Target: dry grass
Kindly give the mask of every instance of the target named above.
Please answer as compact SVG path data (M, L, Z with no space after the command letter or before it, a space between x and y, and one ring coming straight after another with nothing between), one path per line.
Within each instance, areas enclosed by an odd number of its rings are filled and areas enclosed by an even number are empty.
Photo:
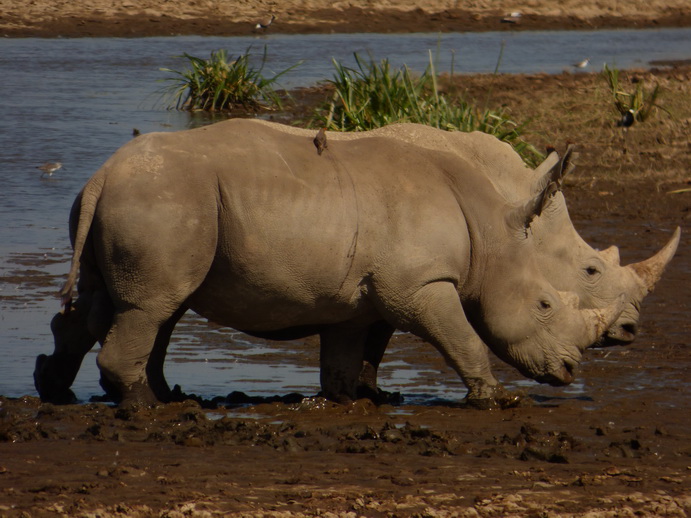
M580 154L577 179L603 178L627 181L636 178L652 179L661 183L691 180L691 67L672 70L621 72L620 82L627 88L641 80L647 88L660 84L661 93L658 103L668 111L654 110L649 119L626 129L616 126L619 117L606 82L599 73L581 74L564 73L556 76L540 75L498 75L456 76L456 87L463 97L480 105L485 102L494 106L505 105L511 116L519 120L533 119L524 132L524 139L543 151L550 146L562 151L568 141L578 145Z

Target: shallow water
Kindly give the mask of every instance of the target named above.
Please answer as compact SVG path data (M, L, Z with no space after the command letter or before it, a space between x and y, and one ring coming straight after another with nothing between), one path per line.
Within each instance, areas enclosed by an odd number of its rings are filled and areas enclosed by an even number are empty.
M303 58L306 62L281 82L286 87L310 85L331 75L330 56L351 64L353 52L370 53L377 59L388 57L395 66L404 63L420 71L428 63L428 50L440 49L440 69L448 68L454 50L456 72L492 72L504 43L500 72L558 72L586 56L594 63L616 63L617 67L644 66L652 59L688 59L691 29L671 29L654 31L538 32L462 34L270 36L266 38L213 38L191 37L133 39L4 39L0 45L0 72L3 78L0 129L0 395L13 396L34 394L32 375L36 354L53 352L49 321L60 305L54 295L67 275L70 252L66 220L73 200L82 185L117 148L130 139L134 127L143 132L176 130L199 124L201 120L163 108L156 92L161 87L159 67L181 67L181 61L173 57L185 52L200 56L220 47L239 54L252 44L257 52L265 42L269 47L269 68L280 70ZM270 394L296 391L311 394L318 392L317 348L300 342L279 345L208 325L195 315L187 315L177 328L166 365L166 374L171 383L180 383L185 391L212 396L239 390L254 394ZM383 388L427 399L458 399L465 393L462 384L449 369L439 368L437 354L430 348L409 347L395 342L381 371ZM88 354L73 389L82 400L100 392L94 351ZM52 178L41 178L36 166L57 159L65 164ZM566 397L581 397L587 389L578 383L557 393ZM589 237L607 244L609 235L603 236L593 227ZM516 376L508 382L519 388L527 383ZM607 231L615 235L621 228Z

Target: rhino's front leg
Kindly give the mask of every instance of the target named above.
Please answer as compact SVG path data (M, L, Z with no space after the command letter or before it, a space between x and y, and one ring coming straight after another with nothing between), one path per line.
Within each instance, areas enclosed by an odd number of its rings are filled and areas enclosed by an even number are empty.
M394 318L400 318L399 328L410 331L433 344L441 353L447 362L460 376L468 389L466 400L470 405L482 408L491 408L497 405L497 399L503 395L503 389L491 372L488 350L467 319L454 285L449 282L438 281L425 285L405 300L402 309L395 309Z

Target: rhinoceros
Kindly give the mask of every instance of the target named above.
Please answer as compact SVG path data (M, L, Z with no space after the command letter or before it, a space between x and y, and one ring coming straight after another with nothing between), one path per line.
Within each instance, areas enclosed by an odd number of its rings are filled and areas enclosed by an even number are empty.
M160 364L175 324L189 308L212 321L257 336L280 339L319 334L322 393L335 400L354 399L365 350L388 327L412 332L435 346L468 387L470 397L484 399L496 386L482 341L502 359L536 381L558 385L569 383L586 347L597 341L623 312L625 294L603 308L581 309L576 293L555 290L540 271L530 226L557 188L549 182L537 196L509 204L486 176L457 154L433 151L387 136L332 140L321 157L315 152L311 136L287 132L279 126L255 121L233 120L194 130L144 135L120 148L88 182L74 203L69 222L74 251L69 277L62 291L66 309L50 322L56 342L53 356L38 356L34 379L41 398L58 401L70 398L70 387L86 352L99 340L103 344L96 360L104 378L118 390L124 403L153 403L171 396L162 374L147 366ZM71 294L79 273L78 298L72 306Z
M622 292L626 295L624 311L600 339L597 345L604 346L630 343L636 336L642 300L653 289L676 250L680 236L679 227L665 246L650 259L622 267L616 245L602 251L594 250L578 234L570 219L563 194L557 190L530 226L535 251L541 271L552 285L559 290L575 292L579 296L580 308L601 308L613 303ZM554 152L535 170L529 169L510 145L484 133L448 132L417 124L393 124L367 133L349 134L333 133L329 140L348 140L372 137L389 137L434 151L457 154L472 163L474 170L487 176L501 195L509 202L516 203L538 194L550 182L561 182L562 177L574 167L570 148L562 159ZM376 372L390 338L396 329L384 320L369 330L359 394L376 397ZM163 367L164 353L153 356L148 365L149 375L163 381ZM284 131L307 138L314 132L294 128L280 127ZM471 398L480 396L475 392L470 394ZM474 404L486 404L476 400Z
M616 300L621 293L627 294L623 313L600 339L597 345L602 346L627 344L633 341L637 333L641 304L645 296L652 290L676 251L680 238L680 227L676 229L668 243L656 254L647 260L621 267L618 248L613 246L601 251L593 249L578 234L571 221L563 194L558 190L531 224L534 245L542 273L556 289L576 292L582 308L604 307ZM550 181L560 182L563 176L574 168L569 149L562 159L554 152L535 170L529 169L510 145L484 133L449 132L418 124L394 124L367 134L371 136L386 135L434 151L455 153L472 162L475 169L488 177L501 195L510 203L538 194ZM365 392L371 394L375 384L377 367L393 329L382 324L377 339L367 350L363 380ZM347 135L334 134L332 139L353 138Z

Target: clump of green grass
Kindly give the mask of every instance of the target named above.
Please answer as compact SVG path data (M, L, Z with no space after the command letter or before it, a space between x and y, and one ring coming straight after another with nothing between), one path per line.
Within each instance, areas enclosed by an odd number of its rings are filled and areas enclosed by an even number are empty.
M256 110L262 107L270 108L281 107L281 100L273 87L281 76L299 65L298 63L269 78L262 76L267 56L267 49L265 45L260 67L256 68L250 65L250 47L235 59L230 59L225 50L212 51L209 59L198 58L185 53L181 56L187 59L191 68L183 71L164 68L159 69L174 75L163 80L173 82L170 86L163 89L163 94L173 98L168 105L170 109L215 111L242 108Z
M619 76L620 71L616 68L610 68L605 63L602 75L607 83L612 96L613 103L617 111L621 115L631 112L636 122L643 122L650 116L653 109L656 108L665 109L657 104L657 99L661 92L658 83L651 89L647 89L641 81L637 83L634 91L630 92L624 91L620 85Z
M405 66L395 69L386 58L378 63L372 60L366 61L355 53L356 68L348 68L334 59L335 75L329 82L335 89L333 98L320 106L311 122L332 131L365 131L399 122L419 123L450 131L481 131L495 136L501 140L511 143L527 163L534 166L544 158L535 148L520 138L526 123L519 124L511 120L504 110L481 109L461 99L452 99L441 93L438 87L438 77L431 54L429 64L422 75L416 76Z

